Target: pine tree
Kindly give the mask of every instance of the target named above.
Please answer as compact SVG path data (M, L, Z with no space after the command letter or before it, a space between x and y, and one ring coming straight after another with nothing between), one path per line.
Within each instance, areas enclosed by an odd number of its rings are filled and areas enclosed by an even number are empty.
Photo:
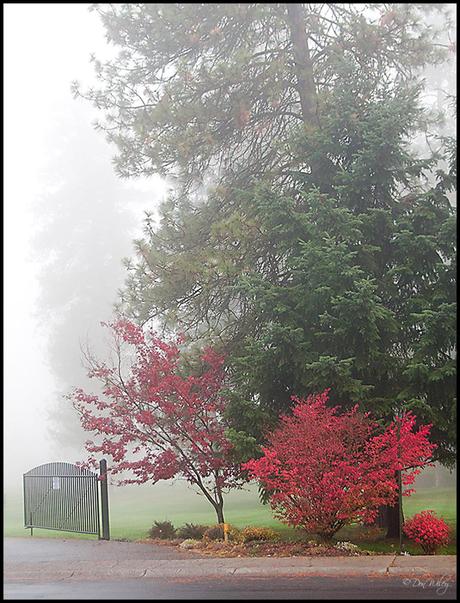
M269 175L285 181L294 166L300 167L303 162L288 144L293 131L300 125L310 129L319 127L325 99L334 87L344 65L352 63L368 84L368 91L385 86L387 77L407 80L423 65L440 63L447 49L432 42L446 26L445 18L439 28L427 28L424 19L425 12L446 14L446 5L400 4L216 4L202 3L180 4L127 4L94 5L105 26L108 41L120 49L116 58L104 63L93 57L99 84L85 92L75 81L74 92L91 100L104 114L98 125L118 148L116 167L121 176L159 173L178 179L185 188L223 181L234 183Z

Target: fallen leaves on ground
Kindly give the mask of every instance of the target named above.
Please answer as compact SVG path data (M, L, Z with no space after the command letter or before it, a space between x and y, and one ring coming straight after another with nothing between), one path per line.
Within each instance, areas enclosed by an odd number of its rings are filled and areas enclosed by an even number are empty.
M340 556L375 555L379 553L360 550L356 551L350 551L337 549L333 545L319 544L314 545L308 542L251 542L243 544L239 543L227 543L220 541L200 541L194 549L186 549L191 552L198 552L201 554L213 557L283 557L306 556ZM150 544L179 547L182 540L176 539L172 540L146 539L139 541L145 544Z

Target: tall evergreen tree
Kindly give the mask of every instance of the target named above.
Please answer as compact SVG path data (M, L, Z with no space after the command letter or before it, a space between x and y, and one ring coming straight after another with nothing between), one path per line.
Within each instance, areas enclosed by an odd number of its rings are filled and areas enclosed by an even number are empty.
M211 196L205 205L176 208L174 204L164 206L159 229L149 223L144 241L137 241L138 260L129 264L130 276L123 299L140 322L161 317L166 328L183 328L196 339L215 339L231 353L231 365L239 390L230 409L238 426L257 439L260 435L260 425L248 410L250 406L260 416L261 407L273 418L283 411L292 394L303 395L331 385L333 399L360 401L383 417L391 418L397 401L403 401L435 426L433 433L440 445L437 456L445 462L453 461L455 421L455 215L446 194L455 186L455 157L451 155L449 172L439 171L436 186L424 185L423 175L431 172L434 162L411 157L406 139L418 114L415 90L382 93L382 98L367 102L358 119L355 98L345 89L335 91L321 132L304 138L305 152L313 148L319 159L328 154L332 166L327 193L311 186L308 175L298 173L295 194L279 192L266 183L232 193L231 200L224 202L220 196Z

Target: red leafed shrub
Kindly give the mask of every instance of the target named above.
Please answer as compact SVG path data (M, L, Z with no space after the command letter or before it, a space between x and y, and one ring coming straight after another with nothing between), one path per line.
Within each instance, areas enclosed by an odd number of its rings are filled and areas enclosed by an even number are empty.
M403 530L409 539L420 545L426 554L434 554L439 547L447 544L449 540L449 528L445 521L441 518L436 517L434 511L430 510L426 510L414 515L411 519L404 521Z
M357 521L370 522L375 518L379 505L394 504L398 489L395 473L398 469L403 471L403 485L412 484L419 467L427 464L435 447L427 438L431 426L415 427L415 416L409 412L397 419L384 430L367 414L360 413L357 406L340 414L339 407L327 408L328 390L318 395L310 396L305 400L293 398L297 403L291 415L281 417L279 427L268 436L268 445L262 448L263 456L243 465L251 477L260 481L270 493L270 502L276 516L286 523L306 530L328 540L344 525Z

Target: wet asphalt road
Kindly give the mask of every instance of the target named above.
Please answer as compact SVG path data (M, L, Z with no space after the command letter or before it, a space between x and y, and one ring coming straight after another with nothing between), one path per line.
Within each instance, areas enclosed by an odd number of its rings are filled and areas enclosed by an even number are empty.
M14 576L4 582L4 599L33 600L37 599L126 600L140 599L161 600L187 599L226 600L236 599L251 600L327 599L416 600L456 599L456 584L452 579L436 578L432 580L394 576L367 577L323 576L275 576L265 567L265 575L244 576L192 577L141 577L135 578L103 577L88 577L84 579L38 574L20 581ZM83 562L138 560L161 560L159 564L203 557L172 547L147 544L85 540L34 538L4 538L4 560L12 566L27 563L39 568L43 564Z
M456 584L438 579L432 583L428 580L381 577L373 579L361 578L304 577L248 578L237 577L221 579L178 579L170 580L147 579L83 582L67 580L58 582L9 584L4 584L4 599L110 599L117 600L148 599L153 600L184 599L227 600L238 599L271 600L275 599L288 600L328 600L353 599L381 600L385 599L402 600L456 600Z
M87 561L104 559L111 560L138 559L172 559L176 560L185 559L202 558L202 556L188 551L184 551L176 547L128 542L93 540L65 539L56 539L36 537L29 538L4 538L4 558L12 563L35 563L43 561Z

